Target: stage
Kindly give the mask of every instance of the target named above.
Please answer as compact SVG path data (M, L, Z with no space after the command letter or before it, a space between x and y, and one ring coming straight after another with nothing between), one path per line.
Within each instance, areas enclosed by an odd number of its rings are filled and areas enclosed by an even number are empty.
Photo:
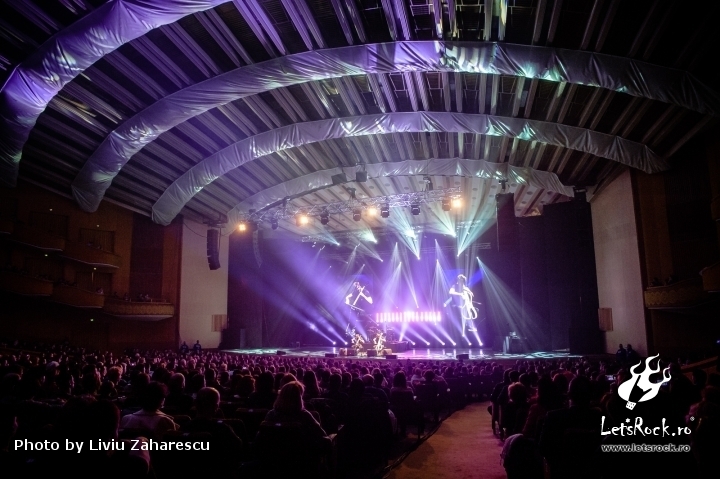
M508 354L484 348L412 348L405 351L395 353L398 360L424 361L422 360L445 361L457 360L458 355L467 354L469 361L515 361L519 359L536 360L545 359L543 360L574 358L581 357L577 355L573 355L566 351L557 351L533 352L514 354ZM293 348L268 348L246 349L233 349L221 350L228 353L267 356L276 356L278 351L282 351L286 357L325 358L326 353L338 354L337 359L388 361L384 356L371 357L354 355L340 356L338 347L305 346Z

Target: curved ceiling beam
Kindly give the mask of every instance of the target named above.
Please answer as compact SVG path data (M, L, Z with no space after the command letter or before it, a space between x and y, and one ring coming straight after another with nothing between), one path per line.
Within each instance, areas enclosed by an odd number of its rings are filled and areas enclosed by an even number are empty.
M277 151L335 138L404 132L460 132L517 138L555 145L588 153L619 162L650 173L662 171L668 168L668 163L644 145L615 136L576 127L540 121L488 115L441 112L407 112L401 113L378 114L339 118L294 124L258 134L235 143L199 162L170 185L152 207L152 221L165 225L169 224L191 198L214 180L231 170L255 159Z
M675 104L705 113L720 114L720 97L688 73L624 58L582 51L561 50L544 47L491 43L434 42L408 42L362 45L304 52L242 67L183 89L156 102L126 121L110 134L86 162L73 183L73 193L80 206L87 211L95 211L113 178L133 155L164 132L195 116L240 98L270 90L315 80L352 75L414 71L456 71L511 75L597 86L638 96Z
M166 0L160 1L138 0L111 0L54 35L14 69L0 91L0 147L0 185L15 186L23 147L38 118L52 98L68 83L102 57L126 43L147 33L154 28L174 22L190 14L207 10L224 3L229 0Z
M528 167L519 167L503 163L494 163L483 160L452 158L439 158L424 160L409 160L363 165L368 174L368 179L396 176L426 175L431 176L457 176L499 180L506 179L510 182L550 191L570 197L574 196L574 188L564 185L554 173L536 170ZM287 197L295 197L322 188L333 186L332 175L358 171L359 167L338 168L317 171L275 185L245 199L227 213L229 222L236 222L251 209L260 210Z

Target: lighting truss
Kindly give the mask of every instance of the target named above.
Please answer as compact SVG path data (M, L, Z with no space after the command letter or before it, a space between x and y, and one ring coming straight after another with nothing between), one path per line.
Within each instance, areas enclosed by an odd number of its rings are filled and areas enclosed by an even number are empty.
M272 208L268 208L242 215L239 221L251 221L260 222L291 218L298 215L319 216L325 211L330 215L347 213L359 208L363 210L374 206L379 210L385 205L391 208L409 207L413 204L424 204L441 201L445 198L461 198L461 189L458 185L450 188L427 191L410 192L391 195L359 199L352 199L344 201L325 204L302 206L295 206L287 204Z
M333 232L331 236L334 240L341 241L339 240L355 239L360 241L367 237L369 231L376 238L381 236L398 234L396 230L385 228L375 228L371 229L350 230L338 232ZM313 235L305 235L300 238L301 242L318 242L329 243L330 236L327 234L317 234ZM417 225L406 228L406 231L412 230L414 233L419 234L423 229L423 227Z

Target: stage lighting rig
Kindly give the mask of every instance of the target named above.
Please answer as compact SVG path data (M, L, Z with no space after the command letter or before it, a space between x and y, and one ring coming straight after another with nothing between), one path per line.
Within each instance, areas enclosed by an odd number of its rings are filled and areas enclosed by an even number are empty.
M434 187L432 181L430 177L426 175L426 176L423 177L423 181L425 184L425 191L433 191Z
M278 219L276 218L272 218L270 221L272 230L277 230L279 225Z
M354 208L352 214L353 212L353 220L356 221L356 222L361 220L361 216L362 210L359 208Z
M390 215L390 207L388 203L383 203L380 210L380 214L382 218L388 218Z
M296 216L296 226L305 226L309 224L310 220L310 219L307 215L303 214L299 214L297 215Z
M238 231L243 232L247 231L247 224L244 222L240 222L238 226Z
M320 216L320 221L322 225L327 225L329 222L329 214L326 208L325 210L323 210Z
M442 200L442 210L445 211L450 211L451 209L451 198L447 197L444 197Z
M411 214L415 216L420 215L420 207L419 203L414 203L410 205L411 210Z

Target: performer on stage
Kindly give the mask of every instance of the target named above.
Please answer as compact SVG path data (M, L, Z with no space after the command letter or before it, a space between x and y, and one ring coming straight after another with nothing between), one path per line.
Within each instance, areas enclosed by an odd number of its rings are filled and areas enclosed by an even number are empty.
M351 292L345 298L345 304L354 312L357 319L354 323L354 328L357 328L362 335L365 335L365 340L371 343L373 334L378 327L372 317L372 313L373 299L368 288L358 281L354 281Z
M474 322L477 318L478 312L474 305L473 297L473 293L466 285L467 278L461 274L457 276L456 282L451 287L449 292L453 304L453 308L457 311L462 319L462 331L464 336L466 332L478 331Z
M372 305L373 301L372 297L366 287L362 285L357 280L353 284L353 290L345 297L345 303L353 309L357 311L367 311L367 305Z

